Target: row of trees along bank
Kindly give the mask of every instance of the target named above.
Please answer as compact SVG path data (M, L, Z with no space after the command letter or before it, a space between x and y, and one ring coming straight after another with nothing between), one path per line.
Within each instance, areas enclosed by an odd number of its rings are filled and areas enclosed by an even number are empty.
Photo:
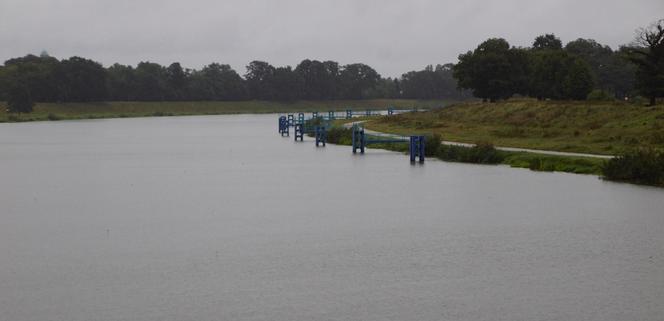
M381 77L372 67L361 63L341 65L333 61L304 60L293 69L289 66L277 67L262 61L253 61L247 65L245 75L241 76L227 64L212 63L199 70L184 68L177 62L164 66L151 62L141 62L136 67L118 64L105 68L100 63L80 57L58 60L44 52L39 56L32 55L8 60L0 68L0 100L28 97L33 101L42 102L123 101L188 101L219 100L223 101L258 100L290 101L299 100L367 99L380 98L447 99L459 100L471 97L470 92L457 89L457 84L452 75L453 64L428 66L423 70L410 72L397 79Z
M639 93L648 98L651 105L655 104L656 98L664 96L664 19L638 31L638 36L632 44L615 51L592 40L580 39L567 43L564 47L561 41L552 34L548 34L537 37L531 47L527 48L510 47L509 43L500 37L486 40L475 49L459 56L459 61L454 68L454 76L457 80L460 88L471 90L476 97L491 101L509 98L516 94L543 99L560 99L581 100L586 99L593 90L599 91L590 97L613 96L620 100Z
M29 112L35 102L127 101L264 100L292 101L298 100L365 99L371 98L462 99L473 96L492 101L509 98L516 94L544 99L582 99L603 96L621 99L639 94L646 96L653 105L656 98L664 95L664 19L641 30L634 44L615 50L589 39L578 39L563 46L561 41L552 34L537 37L530 48L511 47L505 39L488 39L475 49L459 56L457 65L447 64L427 67L423 70L407 72L398 78L383 78L370 66L360 63L344 65L331 61L304 60L294 68L288 66L276 67L262 61L254 61L248 64L245 75L241 76L227 64L212 63L199 70L183 68L178 62L165 66L150 62L141 62L136 67L118 64L105 68L100 63L80 57L59 60L44 53L39 56L31 55L7 60L0 68L0 100L7 100L11 112Z

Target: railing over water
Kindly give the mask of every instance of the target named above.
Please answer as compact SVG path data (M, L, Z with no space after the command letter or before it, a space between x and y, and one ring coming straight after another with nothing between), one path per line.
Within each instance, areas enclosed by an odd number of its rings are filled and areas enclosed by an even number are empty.
M385 115L379 111L369 110L358 112L347 108L340 118L336 111L328 111L327 116L320 116L318 112L311 112L311 118L306 119L304 112L297 113L297 119L294 113L279 117L278 126L279 132L282 137L286 136L290 136L290 127L294 127L294 140L303 142L305 134L312 134L315 138L315 142L316 146L326 146L328 130L333 126L333 122L337 119L350 119L354 117L364 117ZM367 135L362 124L355 123L352 127L352 152L364 154L366 147L371 144L392 144L407 143L409 147L410 162L418 161L423 163L425 159L425 137L421 135L401 136L388 134L374 133ZM387 109L387 116L405 112L418 111L417 109L411 110L396 110L391 107Z

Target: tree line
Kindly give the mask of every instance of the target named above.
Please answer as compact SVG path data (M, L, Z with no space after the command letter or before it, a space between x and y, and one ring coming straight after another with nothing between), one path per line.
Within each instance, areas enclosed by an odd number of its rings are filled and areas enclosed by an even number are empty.
M492 38L482 42L475 50L459 55L459 61L453 68L454 76L460 88L471 90L476 97L491 101L507 99L515 95L534 97L541 100L546 99L581 100L591 97L613 96L618 99L622 99L639 94L648 98L651 106L655 104L656 98L664 96L664 20L660 20L645 28L639 30L639 35L633 44L624 46L615 51L590 39L578 39L570 42L563 46L562 41L553 34L546 34L536 38L531 47L523 48L511 46L504 38Z
M164 66L151 62L140 62L136 67L116 63L106 68L93 60L77 57L60 60L43 53L39 56L31 55L7 60L0 68L0 100L18 96L28 96L35 102L131 101L191 101L214 100L232 101L241 100L276 100L280 101L385 98L407 98L430 99L441 98L460 99L469 97L469 93L460 91L452 75L452 65L427 66L424 70L409 72L399 79L383 78L370 66L360 63L342 65L333 61L304 60L294 68L289 66L277 67L263 61L251 61L246 68L246 73L242 76L227 64L211 63L198 70L184 68L177 62Z
M474 50L460 55L457 64L430 65L419 71L408 72L397 78L384 78L370 66L360 63L341 65L337 62L305 59L294 68L287 66L276 67L264 61L252 61L246 67L246 73L242 76L227 64L212 63L198 70L184 68L177 62L164 66L151 62L141 62L135 66L114 64L106 68L93 60L77 57L59 60L45 53L9 59L0 68L0 100L6 100L12 111L27 112L34 102L133 101L269 100L281 101L389 98L432 99L464 99L472 96L492 101L519 95L545 99L567 99L582 100L597 93L621 99L639 94L649 98L651 103L664 94L664 20L661 20L641 30L634 44L614 50L591 39L578 39L563 45L561 40L551 33L536 37L531 47L512 47L504 38L487 39Z

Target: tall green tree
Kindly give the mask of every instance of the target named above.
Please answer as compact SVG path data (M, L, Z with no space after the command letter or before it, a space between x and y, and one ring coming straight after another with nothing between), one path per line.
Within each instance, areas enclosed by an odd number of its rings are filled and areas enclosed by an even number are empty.
M136 90L137 92L135 99L145 101L162 101L166 99L168 89L167 85L165 68L157 63L147 62L140 62L135 69L134 73Z
M573 99L582 100L586 98L593 88L593 79L590 68L586 62L579 58L561 50L540 50L532 53L530 67L530 78L529 94L539 99Z
M333 99L338 97L339 64L333 61L322 61L305 59L296 67L294 71L300 83L300 97L304 99L309 99L313 100L322 99Z
M635 67L624 55L622 51L614 51L608 46L602 45L591 39L584 39L580 38L568 43L563 50L582 59L589 65L597 89L614 94L616 98L624 98L634 89L634 79Z
M640 29L636 41L636 46L631 48L629 56L631 61L637 66L636 79L636 85L639 91L645 96L649 98L649 102L651 106L656 104L657 97L664 96L664 19L652 23L649 27Z
M165 73L166 81L166 85L168 89L166 95L167 99L172 100L182 100L186 98L186 90L188 77L187 73L178 62L174 62L166 68Z
M247 71L245 77L251 98L265 100L272 100L275 96L275 75L276 69L269 63L262 61L253 61L246 67Z
M515 48L510 48L509 44L506 40L499 38L493 38L487 40L481 44L473 51L468 52L459 56L459 62L454 68L454 77L457 79L459 88L472 90L475 96L493 102L500 99L505 99L509 98L520 91L525 74L524 66L522 66L524 58L522 52Z
M26 86L19 84L14 84L9 90L7 94L7 100L8 112L13 113L31 113L35 104L32 98L29 90Z
M389 78L381 78L378 82L375 88L371 90L367 93L367 98L401 98L401 83L399 79L395 78L387 77ZM456 81L455 83L455 90L456 88Z
M292 101L298 99L300 91L301 84L298 80L297 76L289 65L284 67L279 67L275 68L274 72L274 76L272 84L273 94L274 94L273 98L282 101Z
M61 63L55 58L45 54L41 56L29 55L22 57L10 59L5 62L5 71L8 81L15 83L19 83L27 88L31 94L31 98L35 101L54 102L59 100L61 90L62 80L57 78L56 71Z
M588 65L584 60L574 57L567 61L566 72L562 85L562 98L576 100L585 100L590 92L592 91L594 85L593 78Z
M343 66L343 67L339 75L339 82L342 89L341 97L348 99L361 99L366 97L370 91L376 87L381 76L372 68L366 64L356 63Z
M562 50L562 41L553 34L547 34L536 37L532 47L535 50Z
M110 100L129 101L136 100L138 96L136 82L135 69L131 66L122 65L117 63L110 66L107 70L107 90Z
M193 99L198 100L241 100L246 99L246 88L243 80L236 71L226 64L211 63L199 71L192 74L191 85L191 94Z
M91 60L79 57L72 57L60 62L56 72L60 87L59 96L59 101L85 101L104 100L107 95L106 72L102 65Z
M0 101L6 101L7 97L7 93L9 86L11 83L9 79L7 73L8 75L7 68L3 65L1 66L0 67Z

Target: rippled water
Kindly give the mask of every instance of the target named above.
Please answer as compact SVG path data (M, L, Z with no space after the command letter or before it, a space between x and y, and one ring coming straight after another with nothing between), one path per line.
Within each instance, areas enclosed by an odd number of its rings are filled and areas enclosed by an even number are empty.
M476 166L428 160L424 165L411 165L405 155L372 149L365 155L353 155L347 146L316 148L310 138L302 144L277 136L276 115L241 115L0 124L0 320L409 320L662 320L664 315L664 190L605 182L593 176L535 172L498 166Z

